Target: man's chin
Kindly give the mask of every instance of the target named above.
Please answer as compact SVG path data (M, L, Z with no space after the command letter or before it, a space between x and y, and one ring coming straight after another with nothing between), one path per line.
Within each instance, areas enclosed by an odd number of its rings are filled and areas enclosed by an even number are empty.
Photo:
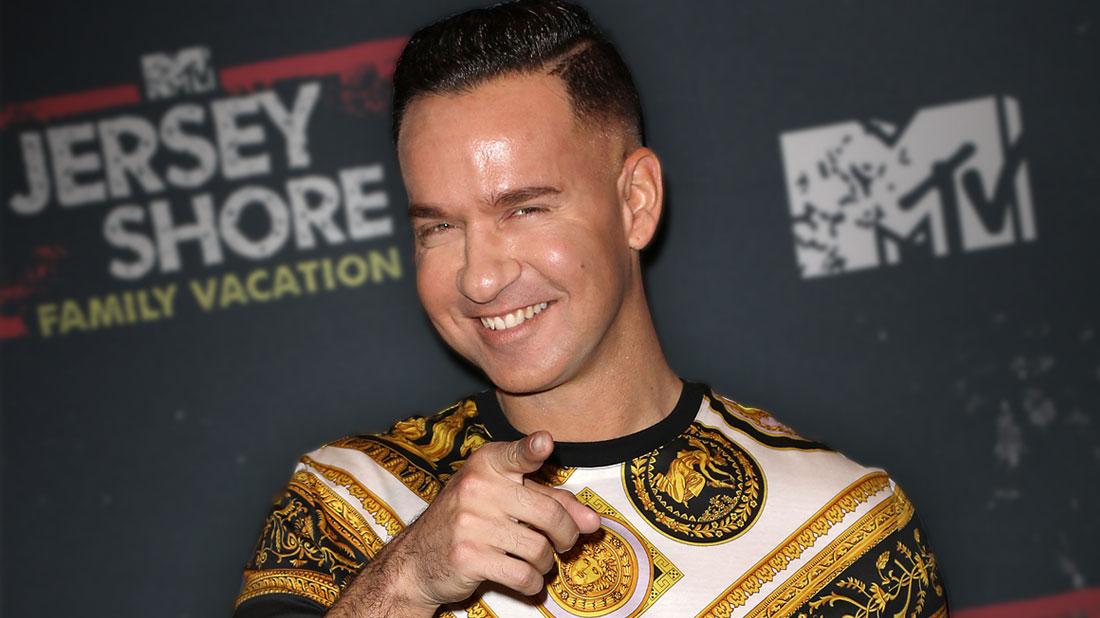
M553 389L561 383L561 372L553 371L548 368L527 368L519 371L514 368L502 369L483 369L483 371L492 384L500 390L513 395L527 395L540 393Z

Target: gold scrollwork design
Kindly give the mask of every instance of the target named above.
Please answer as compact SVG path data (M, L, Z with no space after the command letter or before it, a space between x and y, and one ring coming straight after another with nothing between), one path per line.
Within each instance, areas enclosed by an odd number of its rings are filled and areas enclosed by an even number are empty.
M861 477L838 494L768 554L760 560L704 610L702 615L728 616L734 609L745 605L749 599L784 570L844 518L884 489L890 484L886 473L879 471Z
M605 527L586 538L571 551L556 558L558 562L558 575L553 578L548 587L549 595L561 606L569 609L572 614L583 616L601 616L616 610L628 601L638 584L638 558L622 535Z
M429 417L417 417L397 422L389 432L380 436L401 446L434 465L453 451L456 437L468 419L475 417L477 413L476 405L473 400L466 400ZM431 437L427 443L420 442L427 434L430 420Z
M639 606L630 612L631 616L642 614L655 603L685 575L646 538L638 533L613 506L586 486L576 494L577 499L614 523L603 526L600 531L560 558L558 572L548 586L549 597L573 615L590 616L601 616L621 608L639 586L648 586ZM644 551L634 552L630 547L625 535L629 535ZM549 618L556 615L543 606L539 606L540 613ZM638 578L641 572L649 573L646 578ZM622 526L620 531L613 530L610 526Z
M634 459L624 469L624 479L631 502L639 513L664 535L681 542L706 545L728 542L750 529L762 510L766 488L762 470L747 452L717 430L696 422L689 426L677 441L661 449ZM706 492L705 502L692 503ZM668 457L666 449L673 450L676 455Z
M396 448L383 443L372 437L352 436L331 443L331 446L353 449L362 452L372 459L421 499L429 503L437 496L443 485L437 476L412 462Z
M877 504L792 574L770 594L746 614L745 618L768 618L791 615L818 592L839 576L850 565L889 535L908 524L914 514L914 507L899 487L895 485L894 493ZM729 612L717 607L699 615L729 617Z
M339 595L340 590L331 578L311 571L291 569L271 569L269 570L245 570L244 575L244 584L235 604L237 606L249 599L267 594L288 593L304 597L327 607L333 605Z
M391 538L404 528L404 524L394 510L348 472L338 467L319 462L307 456L302 458L303 463L314 469L326 479L335 484L345 488L349 494L358 499L363 507L386 532Z
M883 616L919 616L923 611L928 600L928 589L933 590L937 597L943 598L943 588L938 579L935 557L922 542L919 528L913 528L912 533L915 551L899 540L894 549L897 553L896 558L889 549L880 552L875 562L877 581L867 581L850 576L834 581L829 592L821 594L808 602L809 613L800 613L798 618L812 618L817 615L816 610L825 607L842 607L856 618L869 618Z
M725 396L715 393L714 395L726 408L732 414L741 418L761 431L774 435L800 440L805 440L791 428L781 422L768 412L758 408L745 406Z

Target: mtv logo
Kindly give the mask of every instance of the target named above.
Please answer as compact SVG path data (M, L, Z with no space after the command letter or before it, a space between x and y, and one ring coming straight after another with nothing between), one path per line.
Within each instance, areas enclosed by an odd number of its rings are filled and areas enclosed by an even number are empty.
M780 137L797 263L804 279L897 264L909 260L1008 246L1037 238L1027 167L1021 147L1022 121L1017 101L1008 96L992 96L920 109L901 127L882 120L853 121L782 133Z
M210 49L203 47L190 47L178 51L174 56L166 53L153 53L142 56L142 66L147 98L151 100L170 98L185 94L198 94L214 90L217 86L215 73L209 65L211 54Z

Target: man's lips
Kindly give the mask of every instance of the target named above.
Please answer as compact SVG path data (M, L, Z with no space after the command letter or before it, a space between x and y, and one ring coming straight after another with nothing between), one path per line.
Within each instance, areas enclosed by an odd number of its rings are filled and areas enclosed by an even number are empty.
M519 308L502 314L490 316L482 316L478 318L481 322L484 328L494 331L500 331L514 328L535 317L548 307L552 303L548 302L540 302L528 306Z

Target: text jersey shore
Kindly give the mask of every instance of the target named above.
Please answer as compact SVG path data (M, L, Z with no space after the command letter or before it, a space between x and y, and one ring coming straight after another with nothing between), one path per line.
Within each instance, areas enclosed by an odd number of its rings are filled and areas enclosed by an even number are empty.
M705 616L736 617L901 616L948 616L946 590L912 502L883 470L860 466L823 444L803 439L765 411L740 405L697 383L686 383L676 407L664 420L638 433L602 442L556 444L553 456L532 478L570 491L602 516L602 528L559 557L542 594L529 598L487 585L467 601L439 609L442 617L558 617ZM459 401L432 416L399 421L386 433L345 437L302 457L286 489L273 506L246 569L235 616L321 616L341 592L390 539L416 519L473 452L488 441L518 439L523 436L508 423L492 389Z

